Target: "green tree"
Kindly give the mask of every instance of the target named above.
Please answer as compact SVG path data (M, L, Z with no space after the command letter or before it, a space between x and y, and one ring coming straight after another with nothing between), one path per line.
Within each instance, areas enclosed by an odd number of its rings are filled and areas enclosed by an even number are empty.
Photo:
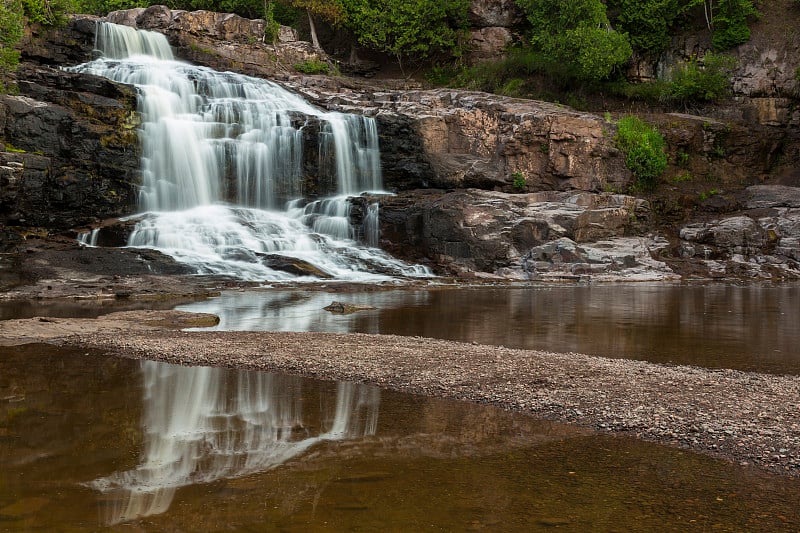
M616 67L626 62L633 52L627 36L612 29L607 16L605 4L598 0L574 0L567 2L556 0L517 0L517 5L523 9L531 25L532 36L530 41L546 58L555 64L565 64L572 68L575 77L586 80L600 80L608 77Z
M688 0L687 9L697 6L702 6L708 28L712 33L712 42L715 50L720 51L726 50L748 41L750 37L750 31L747 20L760 15L751 0Z
M411 58L425 58L440 53L446 53L458 57L462 51L462 44L467 24L467 12L470 0L343 0L347 16L346 26L350 29L362 45L393 55L402 69L405 60Z
M23 24L22 5L20 0L0 0L0 92L5 92L5 85L2 80L7 77L16 70L19 60L19 53L15 48L23 34Z
M680 12L679 0L609 0L607 4L609 11L614 13L615 25L619 30L628 34L633 49L645 52L656 53L662 52L669 46L671 39L671 28L674 21Z

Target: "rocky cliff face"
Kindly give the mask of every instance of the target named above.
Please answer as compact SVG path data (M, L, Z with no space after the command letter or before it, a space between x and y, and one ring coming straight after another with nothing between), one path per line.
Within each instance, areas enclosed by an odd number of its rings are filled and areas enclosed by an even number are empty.
M495 60L503 55L506 49L515 39L514 30L523 20L523 14L513 0L471 0L468 15L471 28L469 42L467 59L472 62Z
M511 191L582 190L588 191L623 190L630 185L632 176L625 166L623 156L615 146L616 125L596 115L578 112L555 104L509 98L483 93L455 90L386 90L369 93L343 86L328 87L320 79L292 78L281 83L326 109L372 115L378 119L384 177L387 186L394 191L425 187L452 188L471 187Z
M0 154L0 224L6 227L38 227L60 230L82 226L99 219L127 215L135 202L140 153L137 135L136 97L133 89L97 77L77 75L45 68L26 66L19 72L20 95L0 95L0 138L5 149Z

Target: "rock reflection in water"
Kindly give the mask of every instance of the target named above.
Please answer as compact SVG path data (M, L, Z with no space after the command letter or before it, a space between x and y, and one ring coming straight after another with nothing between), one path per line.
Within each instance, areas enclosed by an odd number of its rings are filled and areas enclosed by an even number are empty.
M105 494L108 502L106 522L112 524L167 511L179 487L262 472L294 458L321 441L339 440L375 435L380 399L380 389L346 382L337 383L334 413L325 413L323 401L319 421L304 420L302 380L297 377L205 367L184 367L145 360L141 366L144 388L142 427L145 436L140 464L132 470L117 472L90 482L89 486Z

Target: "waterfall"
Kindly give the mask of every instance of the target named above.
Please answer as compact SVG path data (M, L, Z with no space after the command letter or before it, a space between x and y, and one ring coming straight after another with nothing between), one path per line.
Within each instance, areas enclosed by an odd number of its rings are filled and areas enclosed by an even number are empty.
M220 72L174 60L165 36L108 23L98 23L96 46L102 57L69 70L95 74L138 87L138 108L141 115L142 185L138 200L142 211L127 245L156 248L195 268L200 274L223 274L250 280L277 280L293 278L296 274L276 266L275 254L302 264L305 272L353 281L383 279L388 276L429 276L428 269L403 263L374 247L378 242L371 229L369 246L355 241L360 233L351 226L349 197L382 190L377 128L374 118L322 111L272 82L229 72ZM321 173L335 180L336 197L310 201L303 198L303 161L307 150L317 150ZM313 117L320 125L318 146L304 146L303 129Z
M139 464L134 468L94 480L86 485L104 494L107 505L106 523L114 524L167 511L178 489L183 486L245 476L270 469L298 456L319 442L367 437L376 434L380 395L379 389L345 382L337 382L333 417L329 419L320 412L320 425L331 428L314 434L313 425L304 421L303 385L302 378L247 371L236 371L206 367L186 367L145 360L140 366L144 385L142 426L144 437Z

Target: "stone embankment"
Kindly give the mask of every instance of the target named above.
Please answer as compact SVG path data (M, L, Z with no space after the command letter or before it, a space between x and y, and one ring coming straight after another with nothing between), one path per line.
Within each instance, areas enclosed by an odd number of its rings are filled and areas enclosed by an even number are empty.
M638 361L513 349L420 338L376 335L272 332L188 332L171 329L213 323L214 316L151 311L116 313L96 319L32 319L0 322L0 337L6 343L44 341L99 348L125 357L148 358L179 364L218 366L282 372L318 378L357 381L406 392L496 405L503 408L685 448L785 475L800 476L800 423L797 419L800 377L663 365Z

